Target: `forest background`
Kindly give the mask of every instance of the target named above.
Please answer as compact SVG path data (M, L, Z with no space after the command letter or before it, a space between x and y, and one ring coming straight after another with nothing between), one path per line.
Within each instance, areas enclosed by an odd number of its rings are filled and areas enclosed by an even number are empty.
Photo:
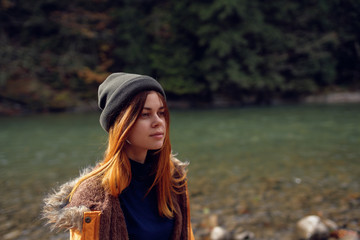
M240 104L269 104L279 101L298 101L311 94L320 94L328 92L359 91L360 87L360 2L356 0L306 0L300 1L278 0L267 1L255 0L125 0L119 1L97 0L2 0L0 14L0 114L12 114L25 111L33 112L61 111L96 105L97 87L110 73L122 71L149 75L154 77L164 86L170 101L186 102L188 106L210 106L219 101Z

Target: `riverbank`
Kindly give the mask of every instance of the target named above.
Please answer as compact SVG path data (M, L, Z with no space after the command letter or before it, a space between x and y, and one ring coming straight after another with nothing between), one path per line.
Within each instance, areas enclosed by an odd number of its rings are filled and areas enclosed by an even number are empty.
M344 184L342 189L323 188L309 183L304 182L300 183L294 179L293 182L283 179L264 179L263 183L259 185L254 189L242 188L232 192L223 193L221 199L212 198L210 193L203 196L197 196L192 198L192 213L194 230L196 239L209 239L212 228L216 225L222 227L229 233L234 236L247 232L253 233L253 239L260 240L299 240L296 237L296 223L302 218L308 215L316 215L330 219L336 223L339 227L353 230L360 231L360 222L359 218L360 210L360 192L355 193L351 191L347 191L348 186ZM204 208L204 202L209 204Z
M98 111L97 103L95 100L91 101L76 101L70 106L62 108L50 109L45 110L32 108L23 103L0 98L0 116L13 116L36 113L50 112L70 112L81 113ZM360 92L330 92L330 93L311 95L302 98L295 101L288 101L279 99L275 99L271 102L267 103L267 105L274 105L299 104L328 104L351 103L360 103ZM172 109L190 109L194 107L199 108L221 108L252 105L251 106L257 105L252 101L250 100L246 103L242 103L225 99L221 97L217 97L211 102L200 102L196 103L183 100L168 100L168 106Z
M305 97L303 100L304 103L316 103L325 104L344 103L360 103L360 92L337 92L333 93L329 93L320 95L313 95Z
M301 183L297 180L291 181L276 179L266 179L260 184L250 188L246 187L238 188L238 191L223 191L217 188L217 195L207 184L202 194L199 194L201 184L190 182L190 193L193 231L197 240L208 240L212 229L215 225L223 228L233 236L247 232L253 234L251 239L262 240L294 240L296 223L303 217L313 213L331 219L340 227L360 231L359 213L360 205L360 193L356 193L346 190L349 186L343 184L342 189L334 189L315 187L309 183ZM21 193L21 200L14 196L14 202L1 210L0 223L0 232L3 240L23 240L28 239L49 240L64 240L68 238L68 233L51 233L38 216L41 210L42 193L46 190L40 185L32 186L32 191L39 192L36 196L27 189L28 183L22 188L18 189Z
M260 240L294 240L296 223L303 217L311 213L315 213L329 218L335 222L338 226L345 227L356 231L360 231L359 213L360 205L360 194L346 194L335 201L340 201L340 205L336 207L326 203L320 203L328 197L325 195L318 194L314 197L312 191L303 194L302 200L290 193L288 194L281 191L270 191L261 194L264 199L248 201L249 197L249 191L243 191L243 195L234 193L226 196L226 200L220 200L209 199L209 195L206 194L201 197L196 197L192 196L191 201L193 230L197 240L205 240L210 239L209 237L215 223L228 231L233 236L246 233L253 234L251 239ZM50 231L39 218L38 214L41 210L41 203L31 202L27 201L26 209L21 204L18 206L12 205L18 209L24 209L10 216L11 212L2 210L0 221L0 232L3 240L23 240L27 239L50 240L63 240L68 239L68 233L51 233ZM336 197L345 193L342 191L324 191ZM213 201L210 208L204 206L204 198ZM41 201L41 197L35 197L34 200ZM24 221L25 215L27 219L32 221ZM310 201L302 202L305 198Z

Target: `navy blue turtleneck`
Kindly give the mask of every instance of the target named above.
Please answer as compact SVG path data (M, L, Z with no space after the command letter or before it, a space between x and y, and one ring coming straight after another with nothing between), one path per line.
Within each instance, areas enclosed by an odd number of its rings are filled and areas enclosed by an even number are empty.
M174 219L170 219L165 217L161 217L158 212L157 195L155 187L153 188L147 196L146 193L153 182L155 177L152 173L152 159L147 159L144 164L139 163L130 159L132 175L131 184L119 195L120 204L124 213L130 240L156 240L167 240L171 238L174 223Z

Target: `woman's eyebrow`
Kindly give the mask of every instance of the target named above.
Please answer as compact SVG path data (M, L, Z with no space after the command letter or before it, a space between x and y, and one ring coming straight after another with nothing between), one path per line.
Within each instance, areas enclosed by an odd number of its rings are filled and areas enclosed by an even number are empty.
M150 107L143 107L143 110L152 110L152 108ZM157 110L163 110L164 108L164 106L162 106Z

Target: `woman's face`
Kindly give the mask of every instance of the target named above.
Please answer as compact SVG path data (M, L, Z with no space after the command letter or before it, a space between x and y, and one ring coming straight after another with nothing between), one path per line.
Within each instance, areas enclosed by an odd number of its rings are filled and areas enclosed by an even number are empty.
M134 125L130 131L129 135L127 139L127 149L128 157L134 159L132 160L137 160L135 155L146 156L147 150L155 150L160 149L163 145L164 140L166 132L166 128L165 111L164 104L155 91L151 91L147 96L144 106Z

